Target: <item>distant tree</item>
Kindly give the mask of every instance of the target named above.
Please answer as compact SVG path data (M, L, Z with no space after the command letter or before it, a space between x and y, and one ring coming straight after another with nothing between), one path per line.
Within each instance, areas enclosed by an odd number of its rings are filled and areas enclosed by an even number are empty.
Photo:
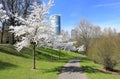
M50 12L48 12L50 7L52 6L53 2L53 0L50 0L48 4L42 3L44 4L38 5L36 4L38 3L34 3L33 9L30 15L25 19L16 15L12 14L12 16L13 16L19 20L21 22L23 22L21 23L25 25L13 26L10 27L12 33L16 34L15 35L15 37L19 37L19 39L20 41L15 44L16 49L19 51L24 47L29 47L31 43L33 46L33 69L36 69L35 54L35 50L36 46L43 46L44 44L44 42L48 42L51 38L49 37L53 34L54 34L52 25L50 24L49 24L48 20L49 22L48 16L49 18L48 13Z
M95 25L94 27L93 25L93 35L92 33L93 38L100 38L102 32L100 26Z
M81 40L82 44L84 44L85 48L85 54L87 54L89 45L91 40L92 37L93 39L93 31L94 33L93 29L93 25L85 19L84 19L80 20L80 22L78 24L76 29L78 34L79 40Z
M107 37L116 36L117 34L116 29L113 28L113 29L110 27L106 28L104 28L103 31L102 35Z
M62 30L61 33L61 34L55 36L55 38L53 42L53 46L51 46L55 49L59 50L59 54L58 52L59 56L59 60L61 58L61 54L60 56L61 50L67 50L68 49L69 50L71 45L69 44L68 46L68 43L70 39L69 35L67 31Z
M78 43L77 42L77 47L81 46L79 45L84 45L84 50L85 48L84 54L87 54L88 52L89 47L90 47L95 40L96 39L100 37L101 33L101 28L98 26L92 24L88 21L85 19L81 19L80 21L75 28L77 34L76 35L76 40Z

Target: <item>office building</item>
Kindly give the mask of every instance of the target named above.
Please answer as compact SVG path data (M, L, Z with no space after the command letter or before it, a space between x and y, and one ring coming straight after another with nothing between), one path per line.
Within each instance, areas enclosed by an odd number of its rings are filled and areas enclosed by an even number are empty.
M77 30L76 29L72 29L71 32L71 38L76 38L77 36Z
M58 34L58 36L61 32L61 16L59 15L54 15L50 17L51 23L55 28L54 31L55 29L56 34Z

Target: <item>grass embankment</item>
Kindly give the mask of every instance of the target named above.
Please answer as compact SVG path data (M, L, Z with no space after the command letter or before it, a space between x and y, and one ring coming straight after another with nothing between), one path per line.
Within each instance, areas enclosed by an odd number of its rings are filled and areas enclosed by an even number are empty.
M120 75L111 73L111 72L104 71L103 67L100 65L96 64L92 61L86 57L83 57L80 62L81 66L86 74L87 74L88 78L89 79L120 79ZM120 68L120 67L119 66L119 68Z
M13 46L9 45L3 45L1 46L0 44L0 79L56 79L58 75L59 71L64 64L70 59L77 56L80 56L74 53L66 53L65 51L61 51L61 60L58 60L59 56L58 58L58 52L60 51L53 50L49 48L37 48L36 51L37 51L36 56L37 60L36 62L37 68L36 70L32 70L32 64L33 66L32 60L33 62L32 55L32 49L25 48L20 52L22 53L19 53L15 50L14 50ZM53 59L52 63L51 61L51 55Z

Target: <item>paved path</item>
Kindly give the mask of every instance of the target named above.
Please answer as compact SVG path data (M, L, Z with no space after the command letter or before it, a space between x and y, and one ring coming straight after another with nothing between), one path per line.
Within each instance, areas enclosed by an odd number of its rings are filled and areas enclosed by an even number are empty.
M84 72L83 74L81 67L80 69L80 65L79 62L80 64L80 59L76 58L77 59L70 60L66 65L65 63L64 67L58 77L58 79L87 79L86 75L85 74Z

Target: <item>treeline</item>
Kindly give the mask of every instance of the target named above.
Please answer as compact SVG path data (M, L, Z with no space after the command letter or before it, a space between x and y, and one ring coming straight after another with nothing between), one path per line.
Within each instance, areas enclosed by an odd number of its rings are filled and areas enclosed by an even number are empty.
M92 24L86 20L84 19L82 19L78 24L74 30L76 31L76 35L74 39L75 40L79 43L76 44L80 44L77 46L82 45L84 45L85 46L85 50L84 54L86 55L96 63L103 65L106 70L114 70L114 67L117 67L115 66L120 65L120 59L119 61L120 57L120 33L116 32L116 29L113 29L109 27L110 28L105 28L104 30L100 30L102 29L98 26Z

